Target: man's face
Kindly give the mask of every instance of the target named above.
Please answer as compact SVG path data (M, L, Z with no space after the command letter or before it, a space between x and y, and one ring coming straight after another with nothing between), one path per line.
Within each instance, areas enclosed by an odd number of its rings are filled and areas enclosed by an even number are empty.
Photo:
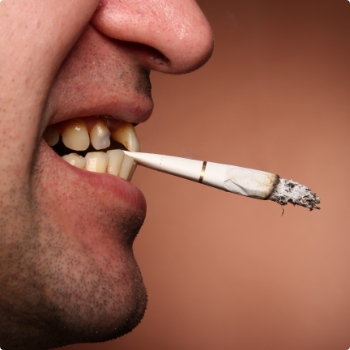
M77 0L73 1L3 0L0 4L0 216L1 233L0 250L0 347L7 349L42 349L78 342L104 341L124 334L137 325L144 313L147 297L140 273L132 252L132 243L145 218L146 204L142 193L123 177L128 177L131 170L128 158L122 158L119 152L106 154L110 133L127 147L138 149L131 125L146 121L150 117L153 107L149 74L151 70L177 74L191 71L202 65L209 57L213 46L210 28L194 0ZM100 154L91 156L90 160L74 156L68 159L77 165L73 166L60 156L72 153L84 154L90 140ZM59 144L51 148L48 143L54 144L57 132L60 136ZM54 134L49 136L48 125ZM88 168L94 171L88 171L77 166Z

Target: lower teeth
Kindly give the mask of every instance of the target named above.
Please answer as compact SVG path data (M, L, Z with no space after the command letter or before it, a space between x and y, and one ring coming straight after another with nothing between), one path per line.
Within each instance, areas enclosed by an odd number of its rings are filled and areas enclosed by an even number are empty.
M61 157L65 160L70 164L78 168L84 169L86 165L86 159L83 157L75 153L72 153Z
M102 152L90 152L86 154L85 158L75 153L68 154L61 157L70 164L78 168L88 170L86 171L101 173L106 173L117 176L129 181L131 180L133 173L136 167L136 164L132 158L124 154L123 150L111 150L106 153Z

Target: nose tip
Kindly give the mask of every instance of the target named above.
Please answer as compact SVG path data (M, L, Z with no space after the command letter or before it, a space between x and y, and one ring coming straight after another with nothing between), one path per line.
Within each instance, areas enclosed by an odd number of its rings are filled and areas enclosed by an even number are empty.
M167 73L178 74L189 72L198 68L210 58L214 44L213 35L210 25L194 0L135 0L131 1L115 0L103 0L97 10L92 21L93 26L105 35L117 40L150 47L149 54L145 56L145 49L140 56L140 60L151 69Z
M162 53L169 59L171 73L186 73L198 68L208 61L211 56L214 46L213 34L209 24L201 11L196 19L193 18L184 24L180 25L176 28L176 32L168 33L168 46L164 45Z

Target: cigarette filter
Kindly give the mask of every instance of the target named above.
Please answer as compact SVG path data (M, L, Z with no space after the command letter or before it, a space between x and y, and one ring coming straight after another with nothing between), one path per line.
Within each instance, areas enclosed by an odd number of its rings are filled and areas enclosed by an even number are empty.
M274 201L282 205L291 204L305 207L311 210L316 209L321 209L316 205L320 203L320 199L309 188L291 180L281 179L278 175L258 170L240 167L232 165L222 164L199 160L188 159L179 157L147 153L123 151L131 157L139 164L148 168L170 174L240 195L260 199L266 199Z

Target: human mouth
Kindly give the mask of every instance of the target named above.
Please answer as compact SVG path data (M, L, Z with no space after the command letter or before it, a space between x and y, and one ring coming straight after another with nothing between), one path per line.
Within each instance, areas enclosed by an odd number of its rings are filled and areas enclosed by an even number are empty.
M124 154L123 149L135 152L140 151L140 144L133 125L128 122L121 121L109 116L97 116L93 117L76 118L60 123L49 126L45 131L43 137L47 144L53 148L55 152L71 165L77 168L96 173L104 173L116 176L128 181L130 181L136 168L136 164L132 158Z

